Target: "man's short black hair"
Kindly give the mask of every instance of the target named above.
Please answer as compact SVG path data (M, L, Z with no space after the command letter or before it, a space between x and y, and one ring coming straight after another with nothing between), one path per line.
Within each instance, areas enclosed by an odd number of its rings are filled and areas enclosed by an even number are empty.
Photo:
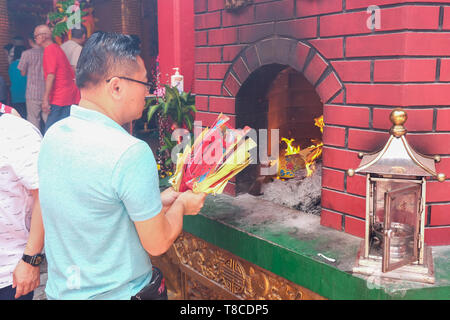
M3 48L5 48L3 49L9 52L14 46L12 43L10 43L6 44Z
M95 86L113 76L125 76L138 71L137 58L140 54L140 41L138 37L134 36L99 31L95 33L88 39L83 48L77 64L76 73L76 83L79 88L84 88L88 86Z
M80 27L78 30L77 28L71 29L71 32L72 38L81 39L85 34L87 37L87 30L85 26L84 25L80 25Z
M14 60L19 60L21 58L22 54L26 49L24 46L15 46L14 51L14 56L13 60L16 61Z
M34 44L35 42L34 32L30 32L28 35L27 39L33 42Z

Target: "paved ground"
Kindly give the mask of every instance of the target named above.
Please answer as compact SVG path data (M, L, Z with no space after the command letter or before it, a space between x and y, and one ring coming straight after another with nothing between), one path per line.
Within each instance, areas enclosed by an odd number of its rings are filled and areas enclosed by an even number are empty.
M34 290L34 296L33 300L46 300L46 297L45 292L44 292L47 279L47 265L46 260L42 263L41 268L40 286Z

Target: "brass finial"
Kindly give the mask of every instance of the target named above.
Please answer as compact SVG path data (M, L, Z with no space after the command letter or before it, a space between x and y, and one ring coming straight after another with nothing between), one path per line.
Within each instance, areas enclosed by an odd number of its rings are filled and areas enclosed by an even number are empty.
M347 176L353 177L355 174L355 170L353 169L348 169L347 174L349 175Z
M446 175L443 173L439 173L437 176L437 180L440 182L444 182L446 179Z
M408 117L406 112L402 109L401 108L397 108L392 111L390 115L390 119L393 124L393 125L390 130L391 134L398 138L406 134L407 132L406 128L404 127L404 123L405 123Z

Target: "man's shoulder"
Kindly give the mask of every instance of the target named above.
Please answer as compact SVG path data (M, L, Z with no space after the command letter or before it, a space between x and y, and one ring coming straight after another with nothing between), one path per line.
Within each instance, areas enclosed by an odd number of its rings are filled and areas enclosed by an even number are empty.
M32 50L34 49L30 49L23 51L23 52L21 56L21 59L19 60L23 60L27 59L31 54L32 56Z
M108 150L109 155L117 161L121 159L128 158L143 157L152 152L149 146L146 142L135 137L131 135L124 130L119 130L115 128L107 126L102 126L101 131L104 136L109 138L104 140L102 147L104 150Z
M0 118L0 127L4 133L8 135L13 141L16 136L30 135L40 139L42 138L42 136L38 129L34 125L28 121L20 117L10 114L3 114Z
M24 55L28 57L34 56L38 56L43 55L44 50L40 48L32 48L27 50L22 53L22 58Z
M61 138L63 132L70 132L74 139L86 146L94 147L97 145L99 150L101 149L106 152L105 156L120 155L121 154L131 147L137 144L142 145L147 143L129 134L124 130L122 130L118 127L107 125L101 122L89 121L84 118L72 115L59 121L48 130L45 136L52 140ZM73 104L72 108L79 107ZM85 137L91 137L88 139Z
M118 153L122 154L132 149L135 150L142 150L149 146L143 141L129 134L125 131L117 130L116 128L108 127L103 128L108 131L109 138L111 143L107 142L111 148L116 150Z
M50 54L55 53L62 52L62 51L61 47L57 44L55 43L53 43L44 48L44 54Z
M19 126L23 127L34 128L34 125L28 121L20 117L13 115L9 113L5 113L0 119L3 121L7 124L10 124L14 126ZM5 124L2 124L3 127Z
M75 49L82 46L78 44L78 43L72 40L69 40L65 42L60 46L62 48L60 49L67 50L65 49L70 50Z

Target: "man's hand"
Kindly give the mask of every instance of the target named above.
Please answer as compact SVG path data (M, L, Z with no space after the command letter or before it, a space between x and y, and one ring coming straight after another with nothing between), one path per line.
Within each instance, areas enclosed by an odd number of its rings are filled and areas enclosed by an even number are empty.
M193 215L198 214L202 207L206 197L205 193L194 194L192 191L187 191L177 196L176 200L174 200L172 204L167 210L163 209L160 213L154 217L144 221L136 221L135 223L136 229L140 239L141 244L148 253L153 256L158 256L166 252L171 247L173 243L182 231L183 219L183 215ZM174 191L169 190L166 194L174 196Z
M13 273L13 283L12 288L16 288L16 292L15 299L19 298L20 296L25 295L29 293L39 286L40 282L40 270L39 265L35 267L27 263L22 260L20 260L15 269Z
M177 192L171 187L162 192L161 195L161 200L163 207L170 207L173 203L181 194L181 192Z
M47 77L45 81L45 89L43 97L42 110L44 113L49 114L50 112L50 107L49 98L51 94L55 79L55 75L50 73L50 74L47 75Z
M44 98L42 104L42 112L48 114L50 113L50 107L49 100Z
M206 193L194 193L190 190L183 193L178 197L177 201L179 201L183 203L184 209L184 215L194 215L198 214L203 206L204 202L206 198Z

